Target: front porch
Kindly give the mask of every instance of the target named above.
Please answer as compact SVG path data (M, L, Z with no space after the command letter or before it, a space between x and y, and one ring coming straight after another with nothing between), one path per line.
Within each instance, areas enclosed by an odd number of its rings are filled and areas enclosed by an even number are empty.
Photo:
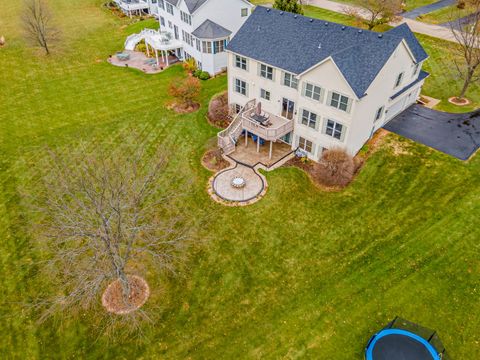
M266 141L261 145L253 140L251 136L248 136L245 140L245 133L239 137L235 151L229 154L230 158L238 162L252 167L260 163L267 167L269 167L281 160L292 152L291 146L281 141L271 142ZM271 147L271 154L270 151L270 145Z

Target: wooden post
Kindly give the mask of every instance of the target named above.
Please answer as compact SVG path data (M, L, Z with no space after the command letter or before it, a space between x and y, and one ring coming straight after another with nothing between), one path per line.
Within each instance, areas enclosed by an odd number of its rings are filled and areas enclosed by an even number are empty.
M272 151L273 141L270 141L269 157L270 160L272 157Z
M168 49L166 52L166 63L167 67L169 66L169 62L168 55L169 57L168 53Z
M257 134L257 154L259 152L260 148L260 138Z
M155 53L156 59L157 67L159 67L159 64L158 51L159 50L155 49Z
M248 145L248 132L249 131L245 130L245 147L249 146Z
M149 45L148 47L148 43L145 39L145 41L147 55L148 58L150 56Z

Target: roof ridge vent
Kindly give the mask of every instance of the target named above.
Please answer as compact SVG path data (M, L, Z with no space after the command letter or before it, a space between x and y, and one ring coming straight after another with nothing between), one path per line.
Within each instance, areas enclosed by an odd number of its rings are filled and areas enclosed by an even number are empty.
M321 49L322 47L321 41L318 46L318 49Z

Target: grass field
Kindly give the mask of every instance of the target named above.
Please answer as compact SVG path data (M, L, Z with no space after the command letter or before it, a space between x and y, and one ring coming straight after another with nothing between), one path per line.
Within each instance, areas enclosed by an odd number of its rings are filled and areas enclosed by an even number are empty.
M440 24L456 20L469 15L473 13L474 9L467 6L463 9L459 9L456 5L451 5L418 17L417 20L428 23L436 24Z
M217 130L208 125L204 117L209 97L226 88L225 76L203 82L201 110L191 115L175 115L164 108L168 83L184 75L181 67L175 66L158 75L150 77L132 69L113 68L104 59L121 48L126 35L147 25L143 23L128 25L100 8L101 0L49 0L64 35L62 44L49 59L24 45L17 28L19 1L1 2L2 28L9 44L0 50L0 218L0 334L0 353L4 359L278 359L319 358L336 360L363 359L362 350L370 335L397 315L436 329L454 359L480 359L479 257L480 157L465 163L392 135L372 157L351 186L341 193L328 193L316 189L302 171L284 167L266 175L270 186L266 197L251 207L228 209L210 200L205 190L210 173L199 164L206 145L214 139ZM139 339L110 340L99 334L100 329L85 315L71 322L66 315L39 325L35 321L37 314L23 305L43 291L52 291L49 279L37 276L36 261L40 256L21 193L24 187L34 192L37 185L31 178L36 162L43 157L44 145L68 149L81 140L113 145L129 137L132 129L147 135L150 142L161 144L173 155L168 169L193 180L192 191L185 196L185 207L192 218L209 220L206 225L195 229L196 237L205 240L191 249L185 268L177 276L147 277L154 294L146 306L158 311L159 320Z

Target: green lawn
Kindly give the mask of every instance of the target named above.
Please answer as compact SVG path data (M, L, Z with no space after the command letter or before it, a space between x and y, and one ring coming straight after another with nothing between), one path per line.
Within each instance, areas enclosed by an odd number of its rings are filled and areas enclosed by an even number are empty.
M350 188L338 193L324 193L312 185L305 174L295 168L283 168L266 174L269 185L267 196L253 206L232 209L212 202L205 190L210 173L199 164L205 145L215 137L217 130L208 125L204 117L208 98L227 87L224 76L203 83L201 111L190 115L175 115L164 108L168 83L184 75L179 65L157 76L148 76L132 69L115 68L104 61L108 56L121 48L126 35L146 25L141 23L128 26L100 8L101 0L49 0L57 15L69 6L65 16L57 17L65 39L49 59L25 46L15 25L20 2L2 2L0 9L8 45L0 50L0 90L0 294L0 353L4 359L275 359L282 358L363 359L362 351L370 335L397 315L436 329L454 359L480 359L479 263L480 157L465 163L392 135L370 159ZM51 291L49 279L37 276L35 262L41 257L20 190L26 188L35 193L32 167L43 157L45 145L67 149L75 146L80 139L113 145L131 136L132 129L147 135L150 143L161 144L172 154L169 169L193 180L191 192L184 199L190 217L209 221L194 232L203 242L192 248L185 267L177 276L147 277L154 293L146 306L158 312L159 320L139 339L107 340L86 313L73 322L66 315L39 325L34 310L23 305L43 291Z
M463 9L459 9L456 5L451 5L443 8L418 17L417 20L428 23L436 24L440 24L455 20L469 15L473 13L474 9L468 7L468 6Z

